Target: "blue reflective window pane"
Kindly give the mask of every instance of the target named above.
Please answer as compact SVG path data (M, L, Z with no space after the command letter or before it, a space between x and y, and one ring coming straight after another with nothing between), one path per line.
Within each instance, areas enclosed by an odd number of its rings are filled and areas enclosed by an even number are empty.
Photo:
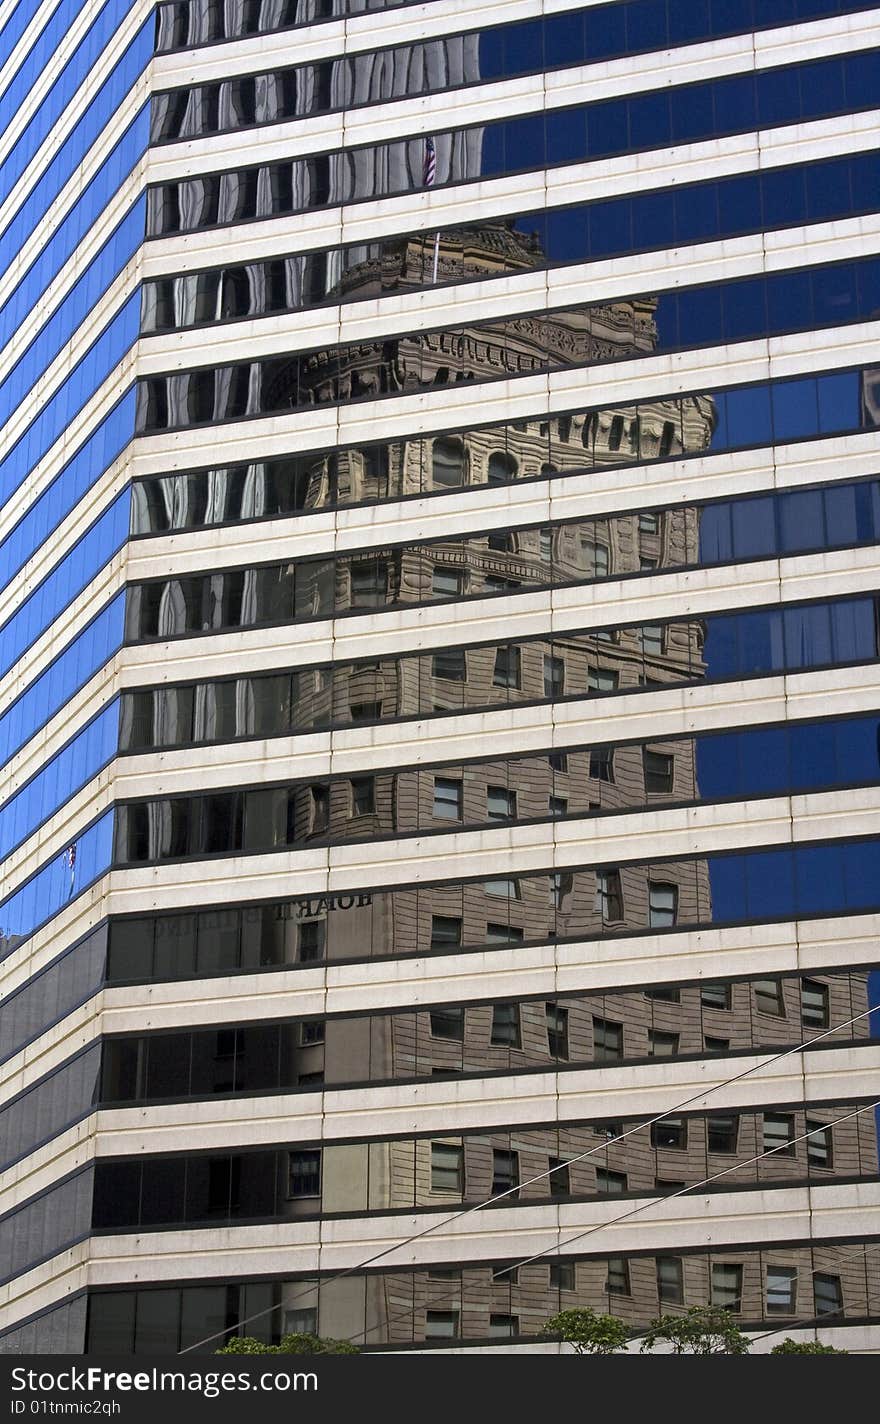
M120 593L91 623L20 696L0 718L0 765L4 764L15 751L35 734L74 693L80 689L107 659L122 643L124 619L124 595Z
M709 506L702 511L699 523L700 563L727 562L733 558L733 548L730 504L725 502Z
M546 216L546 228L545 249L551 262L571 262L585 259L589 252L588 227L588 217L581 209L562 209L548 212ZM532 231L535 227L535 221L528 224L518 224L519 231Z
M857 314L856 270L852 266L833 267L813 274L813 319L820 323L841 323L852 321Z
M0 346L4 345L36 304L50 283L99 215L146 148L149 134L149 108L145 106L122 136L108 158L65 217L54 230L37 257L0 309ZM135 205L145 222L146 204L142 196Z
M585 111L588 153L600 155L624 151L628 146L628 124L629 106L624 99L595 105Z
M770 443L772 439L771 402L768 386L746 388L728 392L727 399L729 434L729 444L733 446Z
M8 152L0 171L0 201L4 200L75 94L84 74L89 72L129 9L129 0L107 0ZM6 112L13 113L24 104L33 85L35 55L20 68L4 93L3 105ZM41 37L41 43L50 30L55 30L55 45L70 27L71 17L66 6L55 14ZM107 94L98 106L99 113L105 120L113 113L111 96Z
M860 378L858 372L844 372L819 377L817 382L819 413L819 429L821 433L843 430L854 430L860 427Z
M663 48L666 44L668 35L665 3L658 4L653 0L632 0L626 5L627 43L631 47Z
M618 203L609 209L603 206L602 210L594 209L589 212L589 242L591 258L595 260L626 250L630 242L630 205L626 203Z
M718 185L719 223L721 233L732 233L758 231L762 228L761 193L758 178L754 175L746 175L722 181Z
M808 73L804 74L801 79L803 106L806 110L808 103L814 113L818 109L828 111L843 107L846 103L844 67L840 58L836 57L810 65Z
M878 86L880 86L880 53L875 51L846 57L843 61L845 91L847 104L855 108L874 107L877 101Z
M758 118L761 125L772 125L796 122L801 116L800 76L795 68L775 68L756 75L758 102Z
M809 326L812 319L812 297L811 274L807 272L776 274L768 284L768 313L771 331L787 331Z
M30 392L32 387L90 312L121 269L137 249L144 236L144 205L141 201L126 217L28 347L0 384L0 424L7 420L16 407Z
M745 797L783 792L789 789L790 767L790 739L787 728L772 728L742 734L741 741L742 768L739 786L730 794L741 794Z
M688 0L683 4L672 3L669 7L668 41L670 45L686 44L704 37L712 32L709 0ZM656 8L663 10L663 6Z
M846 159L805 168L804 176L806 187L806 216L812 222L833 216L845 210L851 201L850 184L850 166Z
M767 330L766 285L763 279L758 278L731 284L722 290L724 334L725 341L749 340L763 334Z
M634 149L661 147L669 141L671 136L670 111L669 97L664 91L643 96L630 104L630 134L629 145Z
M731 733L712 737L698 738L696 742L697 779L701 797L706 800L715 800L738 795L741 771L741 745L739 733Z
M880 895L880 841L852 843L841 847L841 858L846 906L851 910L869 909L877 906Z
M801 167L778 170L764 177L762 184L763 225L769 229L786 226L803 220L806 212L803 171Z
M691 188L675 195L675 234L677 243L705 242L718 234L718 217L717 190L715 184L710 184Z
M753 499L734 502L732 508L733 544L736 557L741 558L758 557L775 553L777 545L775 522L775 502L772 495Z
M67 849L35 873L28 882L0 902L0 958L11 952L21 942L73 900L100 874L109 868L112 851L113 813L109 812L78 836L73 844L73 866Z
M757 104L755 80L753 75L747 74L724 79L715 86L714 103L715 122L719 133L745 131L755 126L757 119Z
M783 918L790 913L793 896L793 869L789 857L780 857L778 852L769 851L752 854L744 858L746 865L746 886L745 907L741 917L759 919Z
M721 616L708 619L703 656L706 666L708 680L722 680L734 677L739 670L739 658L737 642L737 619L732 616Z
M771 387L774 439L779 442L811 435L817 430L817 393L815 379L801 379L776 383Z
M480 34L479 41L479 75L485 80L504 78L505 73L504 46L504 31L493 27Z
M545 26L544 41L544 62L549 67L571 65L582 62L585 58L584 13L555 15Z
M830 729L835 751L836 778L843 782L875 782L880 774L880 743L878 737L880 726L875 718L851 719L831 725Z
M843 545L870 538L873 532L869 523L865 523L865 514L870 521L871 510L870 491L868 486L854 486L850 485L825 490L821 495L829 543Z
M563 110L548 118L546 126L546 160L549 165L575 161L583 157L586 145L586 119L583 110ZM510 161L510 167L517 168L527 161L518 159L514 139L514 146L508 141L507 154L514 155ZM535 134L534 145L539 145L541 139ZM538 148L533 145L532 152L537 152Z
M822 665L832 661L830 614L827 605L788 609L783 612L786 658L790 665Z
M5 502L93 393L107 377L136 340L139 326L139 296L136 292L112 319L69 377L63 383L0 462L0 502Z
M0 808L0 860L5 857L112 759L116 751L118 727L118 700L114 700L77 736L23 787Z
M780 669L785 665L782 616L777 610L742 614L737 621L738 647L738 670L745 675Z
M719 920L728 921L743 920L747 918L747 903L745 857L740 855L712 857L709 862L709 872L713 913Z
M844 886L844 872L839 848L832 845L817 847L799 848L795 853L795 870L797 911L800 915L821 913L828 908L829 892L832 886Z
M631 200L633 229L633 245L635 249L662 248L673 245L675 239L674 206L667 191L636 196Z
M821 490L804 490L781 496L778 503L779 525L779 544L781 552L822 547L824 540L824 508Z
M621 5L607 5L594 10L587 10L584 17L585 24L586 52L588 58L597 59L625 53L627 49L627 36L625 7Z
M715 408L716 422L711 443L711 448L716 451L730 448L732 442L729 429L728 412L728 396L727 392L720 392L715 399Z
M873 599L858 599L832 604L830 611L832 630L832 643L834 660L842 662L870 659L877 655L876 611Z
M864 318L875 317L880 308L880 261L875 259L858 263L857 276L859 299L858 303L860 311Z
M709 84L697 84L681 92L671 109L671 138L674 145L698 140L712 133L714 126L714 109L713 86Z
M508 170L543 167L545 163L545 131L539 115L508 121L506 127L506 150ZM554 130L568 126L579 127L583 122L581 111L564 111L554 116L555 121L552 126Z
M790 773L790 790L797 791L813 787L832 785L837 779L835 736L829 724L805 724L793 723L789 730L789 740L791 760Z
M126 540L129 522L130 492L126 488L23 604L0 629L0 675L6 672L53 620L82 590L96 573Z

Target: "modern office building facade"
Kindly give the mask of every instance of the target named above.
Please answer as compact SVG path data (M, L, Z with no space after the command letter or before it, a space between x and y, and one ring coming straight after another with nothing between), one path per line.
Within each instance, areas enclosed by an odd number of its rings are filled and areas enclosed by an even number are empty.
M18 0L0 19L0 655L0 1352L213 1351L227 1336L316 1332L375 1349L556 1349L537 1337L554 1312L588 1304L642 1329L656 1314L720 1304L767 1350L785 1335L880 1349L880 1021L877 941L880 906L880 149L878 7L851 0L427 0L419 5L343 0Z

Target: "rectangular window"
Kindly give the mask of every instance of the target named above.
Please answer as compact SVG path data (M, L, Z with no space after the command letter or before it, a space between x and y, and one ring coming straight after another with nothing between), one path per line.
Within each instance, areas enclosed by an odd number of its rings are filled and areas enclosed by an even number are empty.
M729 985L713 984L703 984L700 993L702 1007L725 1011L729 1011L731 1007L731 991Z
M500 1265L492 1268L492 1283L514 1285L519 1283L518 1270L518 1265Z
M464 1035L464 1006L441 1006L430 1011L430 1032L432 1037L456 1041L463 1041Z
M350 707L350 717L353 722L381 721L383 705L381 701L369 701L367 702L351 702Z
M594 1017L593 1022L594 1044L594 1059L599 1062L616 1061L621 1060L623 1056L623 1025L602 1019Z
M300 962L314 962L323 960L325 953L325 938L326 926L324 921L306 921L299 924L298 935L298 953Z
M431 1191L454 1193L460 1196L463 1188L463 1148L459 1145L431 1142Z
M352 561L350 569L351 607L356 608L378 607L385 604L388 596L388 567L384 560L374 559Z
M556 1157L548 1157L548 1167L550 1174L548 1180L550 1196L569 1196L571 1191L570 1178L570 1168L567 1160Z
M623 1257L608 1258L607 1269L606 1289L608 1293L630 1296L631 1292L629 1265L627 1259Z
M371 775L351 778L352 815L356 817L370 815L375 812L375 780Z
M490 1041L492 1045L521 1048L520 1014L519 1005L506 1003L493 1006L493 1010Z
M490 1313L489 1320L489 1338L512 1338L519 1334L519 1318L513 1315Z
M678 891L676 885L656 882L649 882L649 927L668 927L676 924Z
M707 1118L707 1144L709 1152L728 1153L735 1153L737 1148L739 1120L737 1115L718 1115Z
M817 1318L840 1315L843 1310L843 1300L840 1276L823 1273L814 1273L813 1277L815 1312Z
M687 1126L683 1118L667 1117L658 1122L654 1122L651 1127L651 1142L653 1147L665 1149L682 1150L687 1149Z
M523 941L524 935L522 928L488 921L486 928L486 942L492 944L519 943Z
M431 923L431 949L442 949L460 946L462 942L462 920L457 917L433 915Z
M540 555L542 562L548 563L552 561L553 549L553 530L549 527L542 527L539 531L539 545Z
M425 1339L447 1339L456 1338L459 1333L459 1311L426 1310Z
M555 818L566 814L568 807L568 802L566 798L551 795L548 800L548 814Z
M811 1134L807 1139L807 1160L809 1165L821 1168L829 1168L833 1166L833 1140L831 1127L807 1118L806 1123L806 1130Z
M798 1269L791 1267L768 1265L766 1283L766 1314L779 1314L792 1315L796 1313L797 1284Z
M627 1174L602 1168L597 1168L596 1173L597 1191L612 1194L626 1193L628 1187Z
M465 650L459 649L444 649L434 654L432 658L432 677L441 679L463 682L467 680L467 667Z
M705 1036L705 1046L706 1052L713 1053L724 1053L728 1051L730 1046L730 1040L725 1038Z
M600 579L608 576L610 564L608 546L604 544L582 539L581 544L581 551L584 570L589 577Z
M664 987L653 989L646 989L644 992L645 997L658 1002L666 1002L676 1004L680 1004L680 990L676 988Z
M784 1001L781 981L770 979L754 980L755 1007L758 1012L777 1017L785 1017Z
M574 1263L556 1260L550 1262L549 1275L549 1285L551 1289L570 1291L576 1290L575 1268Z
M654 1030L649 1030L648 1039L648 1051L650 1056L671 1057L678 1055L679 1045L679 1033Z
M588 672L588 691L593 692L610 692L616 690L619 684L619 673L615 670L603 668L591 668Z
M433 815L437 818L461 822L463 813L463 783L459 780L435 777L434 782L433 805Z
M502 878L494 878L483 882L483 887L486 894L493 897L514 900L519 900L521 896L519 883L518 879Z
M681 1258L660 1256L656 1258L656 1264L658 1295L660 1302L671 1304L682 1304L684 1300L683 1277L683 1270Z
M446 566L439 565L434 567L432 577L432 593L436 598L457 597L461 596L463 589L463 570Z
M552 752L548 754L548 764L551 771L564 774L568 772L569 768L568 763L568 756L566 752Z
M645 749L643 755L645 789L647 793L671 793L673 788L674 759L673 755Z
M518 1188L520 1179L519 1172L519 1157L517 1152L499 1149L493 1149L492 1160L492 1178L491 1195L495 1196L507 1192L514 1194L512 1189Z
M711 1305L738 1314L742 1307L742 1290L743 1268L740 1264L712 1263L711 1276L710 1301Z
M284 1313L284 1334L295 1334L316 1335L318 1326L317 1307L306 1307L295 1309L287 1309ZM297 1284L306 1284L301 1281Z
M568 1009L551 1002L545 1004L545 1011L549 1054L556 1059L569 1059L568 1023L569 1018Z
M543 662L543 681L545 698L557 698L563 696L565 679L565 664L562 658L545 655Z
M641 511L638 516L638 528L640 533L655 535L659 533L660 526L659 521L659 513L650 511Z
M311 809L310 820L312 833L319 833L327 829L329 825L329 786L317 784L310 788Z
M604 924L623 919L621 882L619 871L596 872L596 888L595 911L600 914Z
M821 1030L829 1027L829 990L827 985L814 980L804 979L801 986L802 1025L806 1028Z
M288 1196L292 1198L311 1197L320 1196L321 1186L321 1153L319 1149L292 1150L288 1154Z
M594 779L608 783L613 784L615 779L614 770L614 755L615 749L611 747L603 747L590 750L589 769L589 775Z
M640 632L641 649L643 654L656 656L663 655L663 627L659 625L642 625Z
M521 668L520 649L513 645L505 645L498 648L496 652L493 676L493 685L514 689L519 689L521 685Z
M786 1156L795 1156L795 1149L793 1140L795 1136L795 1123L794 1114L765 1113L763 1117L763 1152L774 1151L775 1155Z
M487 819L491 821L503 821L516 818L516 793L504 787L494 786L487 786Z
M325 1022L321 1019L303 1021L300 1025L299 1038L301 1046L312 1046L325 1043Z

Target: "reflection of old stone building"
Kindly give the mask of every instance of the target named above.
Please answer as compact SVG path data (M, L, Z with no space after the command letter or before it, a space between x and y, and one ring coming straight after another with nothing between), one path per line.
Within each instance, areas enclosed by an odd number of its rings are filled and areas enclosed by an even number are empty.
M639 1331L655 1314L724 1306L762 1340L777 1328L872 1348L880 1337L875 943L880 844L877 798L877 395L870 336L869 126L839 111L869 106L873 35L864 5L795 5L786 34L736 33L735 7L654 3L517 7L518 19L453 5L350 0L133 0L120 30L94 31L97 63L10 189L0 249L0 303L38 302L0 352L7 441L0 463L0 582L11 611L0 636L0 971L0 1353L211 1351L225 1335L316 1331L382 1348L515 1348L563 1306L607 1308ZM0 83L51 23L68 65L80 19L22 3L0 22ZM42 101L17 78L0 148L17 153ZM87 108L101 136L75 153ZM764 135L791 124L795 150Z

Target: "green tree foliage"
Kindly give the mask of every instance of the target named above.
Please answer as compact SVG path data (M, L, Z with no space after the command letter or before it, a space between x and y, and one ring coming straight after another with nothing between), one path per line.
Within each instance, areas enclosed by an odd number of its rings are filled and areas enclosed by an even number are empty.
M800 1342L788 1337L770 1350L772 1355L819 1355L832 1354L845 1355L851 1352L813 1341L806 1341Z
M564 1310L550 1318L542 1328L542 1334L558 1336L573 1346L576 1354L612 1354L625 1348L629 1335L628 1327L615 1317L607 1314L598 1314L590 1308Z
M309 1334L293 1333L284 1335L277 1345L268 1344L253 1337L233 1337L223 1346L217 1350L215 1354L261 1355L311 1355L326 1354L343 1355L360 1354L360 1348L348 1341L322 1338Z
M668 1345L675 1354L713 1355L718 1354L738 1355L748 1353L751 1343L741 1331L732 1315L725 1310L710 1306L706 1307L693 1307L682 1315L664 1315L652 1321L645 1334L641 1348L642 1353L652 1350L657 1343Z

